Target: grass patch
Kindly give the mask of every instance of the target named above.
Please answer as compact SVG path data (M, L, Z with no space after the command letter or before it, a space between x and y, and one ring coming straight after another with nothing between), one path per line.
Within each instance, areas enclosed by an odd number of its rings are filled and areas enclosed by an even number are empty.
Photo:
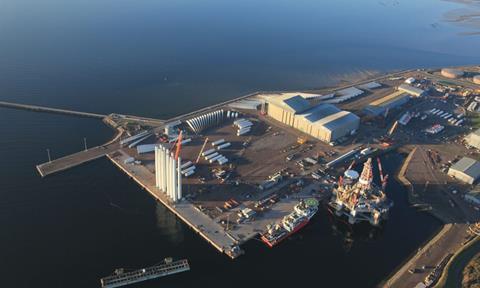
M478 238L470 243L460 252L453 257L447 266L443 276L440 279L438 283L435 287L461 287L463 276L463 271L472 258L480 252L480 242Z

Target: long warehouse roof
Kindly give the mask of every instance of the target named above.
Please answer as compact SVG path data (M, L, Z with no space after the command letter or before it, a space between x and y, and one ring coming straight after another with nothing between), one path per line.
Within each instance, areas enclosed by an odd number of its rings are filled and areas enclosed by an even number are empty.
M270 103L280 107L292 113L298 114L310 108L310 103L304 98L299 95L294 96L292 97L288 97L288 98L282 95L282 96L273 97L269 97L268 101Z
M400 98L409 97L407 93L403 91L397 91L384 97L376 100L370 103L369 105L374 106L383 106L387 105L392 102L395 101Z
M306 111L300 115L298 116L303 116L307 121L312 122L312 123L331 115L339 112L342 111L335 106L330 104L320 104Z

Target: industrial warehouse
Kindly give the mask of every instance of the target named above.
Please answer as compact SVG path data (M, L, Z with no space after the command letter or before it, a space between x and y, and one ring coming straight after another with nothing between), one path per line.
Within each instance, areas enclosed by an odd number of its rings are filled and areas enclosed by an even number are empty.
M299 130L324 142L329 143L337 140L342 137L350 135L356 132L359 126L360 118L351 112L341 110L331 104L323 103L312 106L305 98L300 95L293 96L289 95L265 95L267 115L274 119Z
M387 112L387 110L395 108L400 106L406 103L410 100L410 96L403 91L397 91L393 93L375 101L371 102L364 110L364 113L376 116L383 114Z
M448 174L449 175L462 182L469 184L473 184L476 180L480 178L480 162L470 158L463 157L449 169Z

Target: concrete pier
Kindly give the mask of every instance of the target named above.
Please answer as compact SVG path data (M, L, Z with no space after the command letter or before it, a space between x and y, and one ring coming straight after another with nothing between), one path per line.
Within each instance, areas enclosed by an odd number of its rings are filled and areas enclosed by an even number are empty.
M120 147L119 142L116 142L106 145L99 146L86 150L53 160L52 161L37 165L36 167L38 171L42 177L74 167L93 160L100 158L119 149Z
M0 101L0 107L4 107L8 108L17 109L28 110L38 112L43 112L60 114L80 116L81 117L86 117L93 118L102 119L107 116L107 115L85 112L71 110L54 108L46 107L42 106L32 105L23 104Z
M167 208L206 240L219 251L226 254L232 258L237 258L240 254L231 254L232 249L240 243L231 238L221 225L213 221L206 215L196 209L195 206L187 201L181 201L177 203L173 203L166 194L156 187L155 178L155 174L149 171L145 166L124 164L124 160L130 157L120 149L117 153L108 154L107 157L117 166Z

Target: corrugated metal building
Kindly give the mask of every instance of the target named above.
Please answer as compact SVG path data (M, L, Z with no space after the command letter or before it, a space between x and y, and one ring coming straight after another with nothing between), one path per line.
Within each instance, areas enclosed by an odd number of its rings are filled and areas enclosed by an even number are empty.
M465 140L468 145L473 147L477 149L480 149L480 129L478 129L469 134L465 137Z
M401 91L405 92L416 97L421 97L425 95L426 93L425 91L419 88L411 86L407 84L402 84L398 86L398 90Z
M449 175L465 183L472 184L480 177L480 163L473 159L464 157L449 168L448 175Z
M465 200L472 203L476 205L480 205L480 187L477 185L470 191L465 194L464 197Z
M348 135L357 130L360 122L359 117L352 113L347 111L342 111L335 106L330 104L321 104L311 107L308 101L299 96L287 97L278 96L267 98L268 106L267 112L269 116L283 123L293 127L322 141L331 142L336 140L341 137Z
M391 109L395 108L404 104L410 100L410 96L406 93L402 91L397 91L393 93L372 102L366 107L364 108L364 112L371 115L379 115L385 113L387 109Z

